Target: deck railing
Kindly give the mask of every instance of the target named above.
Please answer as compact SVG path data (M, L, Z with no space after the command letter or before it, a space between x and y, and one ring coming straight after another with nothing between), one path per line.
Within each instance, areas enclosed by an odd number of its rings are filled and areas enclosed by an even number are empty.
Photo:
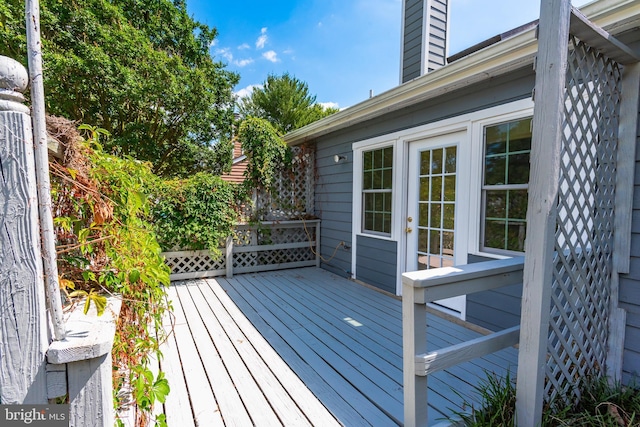
M267 221L256 224L237 224L233 236L228 237L218 256L207 250L163 252L165 259L171 270L171 280L178 280L222 276L232 277L234 274L313 266L319 266L320 261L319 252L320 220L296 220L292 221Z
M489 354L518 343L520 327L518 326L435 351L427 352L426 344L427 340L426 304L446 298L490 290L522 283L524 262L524 257L490 261L460 266L441 268L404 273L402 277L403 287L402 312L403 326L404 419L404 426L427 426L427 379L428 375L466 361Z

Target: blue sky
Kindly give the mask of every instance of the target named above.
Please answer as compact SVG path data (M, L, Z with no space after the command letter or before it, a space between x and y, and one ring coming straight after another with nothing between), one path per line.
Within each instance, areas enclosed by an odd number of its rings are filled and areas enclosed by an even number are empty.
M217 28L219 34L210 51L214 58L228 64L227 68L240 74L241 80L234 90L241 95L246 93L255 85L260 85L269 73L280 74L287 72L308 83L311 94L317 95L317 101L344 108L358 103L368 98L370 89L376 95L397 86L399 82L401 0L187 0L188 13L199 21ZM483 40L533 20L539 16L539 0L451 0L449 54L455 53ZM573 0L575 6L586 4L589 0Z

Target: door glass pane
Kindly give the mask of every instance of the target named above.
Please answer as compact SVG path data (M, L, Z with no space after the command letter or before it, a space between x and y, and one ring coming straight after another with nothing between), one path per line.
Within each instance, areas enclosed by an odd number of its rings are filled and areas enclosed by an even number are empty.
M419 209L418 230L418 258L419 268L434 268L452 264L453 251L455 216L457 150L455 146L426 150L420 153Z

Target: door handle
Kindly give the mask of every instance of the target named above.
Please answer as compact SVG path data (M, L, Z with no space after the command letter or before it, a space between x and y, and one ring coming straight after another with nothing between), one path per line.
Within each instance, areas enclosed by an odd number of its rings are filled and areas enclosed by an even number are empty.
M405 229L406 234L407 233L411 233L413 231L412 228L408 227Z

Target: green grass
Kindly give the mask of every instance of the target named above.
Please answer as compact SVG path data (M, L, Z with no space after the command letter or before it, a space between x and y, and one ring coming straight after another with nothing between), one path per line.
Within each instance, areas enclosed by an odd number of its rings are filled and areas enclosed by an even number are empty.
M625 386L618 382L612 383L604 377L586 379L580 386L581 399L576 405L570 406L562 404L562 399L546 406L543 412L543 427L549 426L612 427L635 427L640 426L640 390L630 386ZM494 374L487 374L487 378L479 384L475 391L481 404L475 404L466 399L463 407L471 408L469 412L457 412L449 419L467 427L508 427L515 426L515 408L516 394L515 381L508 375L502 379Z

